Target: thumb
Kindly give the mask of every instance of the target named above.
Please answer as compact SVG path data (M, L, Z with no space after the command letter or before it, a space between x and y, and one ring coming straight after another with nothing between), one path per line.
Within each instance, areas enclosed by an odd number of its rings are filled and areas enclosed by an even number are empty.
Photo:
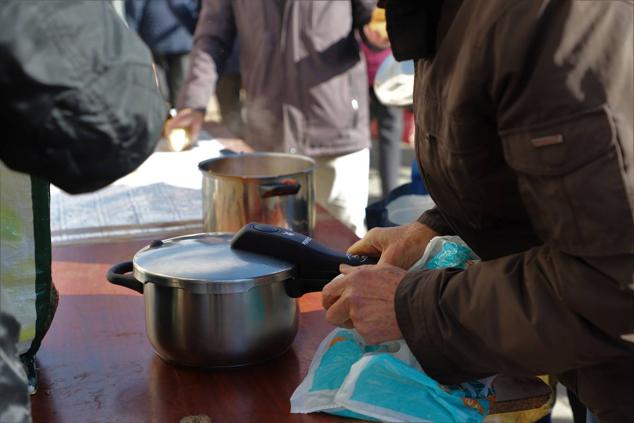
M372 242L366 237L359 240L352 245L348 248L347 253L357 255L378 256L381 254L381 250L374 246Z

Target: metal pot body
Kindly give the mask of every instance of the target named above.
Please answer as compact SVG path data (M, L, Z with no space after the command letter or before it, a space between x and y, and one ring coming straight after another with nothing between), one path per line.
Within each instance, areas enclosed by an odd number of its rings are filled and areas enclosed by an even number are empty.
M199 167L203 174L203 227L206 232L236 232L249 222L267 223L312 236L315 222L315 203L314 172L315 162L308 157L277 153L255 153L231 155L200 162Z
M188 290L149 283L144 283L144 297L147 335L156 353L166 361L182 365L209 368L239 366L257 363L278 356L288 349L297 333L299 312L296 300L287 296L282 281L255 287L245 292L226 294L195 293Z
M282 354L291 344L297 332L299 311L296 300L288 295L286 285L295 281L295 265L275 258L230 248L231 234L217 233L201 233L154 241L136 253L133 260L117 264L110 268L106 276L111 283L131 289L144 295L146 331L149 340L157 354L167 361L182 365L208 368L238 366L258 363Z

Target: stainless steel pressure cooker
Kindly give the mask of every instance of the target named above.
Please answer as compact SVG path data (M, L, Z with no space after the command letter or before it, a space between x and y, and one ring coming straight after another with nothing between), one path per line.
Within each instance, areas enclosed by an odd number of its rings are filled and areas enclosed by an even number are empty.
M350 265L371 264L373 260L363 256L353 256L327 248L309 237L284 228L254 223L246 224L236 235L221 233L204 233L154 241L136 253L132 261L117 264L108 271L107 278L111 283L127 287L143 294L144 298L147 335L156 353L166 361L183 365L201 367L228 367L257 363L280 355L290 346L297 332L299 315L296 298L307 292L319 291L339 273L338 268L342 262Z

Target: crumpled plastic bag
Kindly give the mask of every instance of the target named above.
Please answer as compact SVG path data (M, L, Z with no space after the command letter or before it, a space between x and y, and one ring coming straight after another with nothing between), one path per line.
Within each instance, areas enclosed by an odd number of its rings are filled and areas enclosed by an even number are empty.
M429 243L420 259L410 268L410 270L421 269L457 268L466 269L471 263L481 260L464 242L459 236L439 236L432 238Z
M338 328L329 334L320 345L312 361L307 375L291 397L291 413L307 413L321 411L336 415L374 421L403 422L456 422L479 423L488 414L490 402L495 394L492 385L492 378L451 386L441 385L426 374L403 339L378 345L367 345L355 330ZM480 260L459 237L436 237L429 243L423 256L412 268L467 267L471 261Z
M403 422L433 422L480 423L488 413L490 401L494 394L490 379L448 387L440 384L426 375L403 340L376 345L366 345L355 330L339 328L330 333L320 345L311 364L307 375L291 397L291 413L307 413L321 411L336 415L374 421Z

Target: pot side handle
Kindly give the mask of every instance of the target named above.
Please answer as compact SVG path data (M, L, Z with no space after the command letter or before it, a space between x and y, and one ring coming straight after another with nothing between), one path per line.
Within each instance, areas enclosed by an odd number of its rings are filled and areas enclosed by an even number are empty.
M297 194L301 188L301 184L294 180L290 180L275 184L264 184L259 187L261 199L279 196L284 196Z
M125 275L133 271L133 261L127 261L115 265L110 268L107 273L106 277L110 283L121 286L126 287L135 291L139 293L143 294L143 284L137 280L131 275Z

